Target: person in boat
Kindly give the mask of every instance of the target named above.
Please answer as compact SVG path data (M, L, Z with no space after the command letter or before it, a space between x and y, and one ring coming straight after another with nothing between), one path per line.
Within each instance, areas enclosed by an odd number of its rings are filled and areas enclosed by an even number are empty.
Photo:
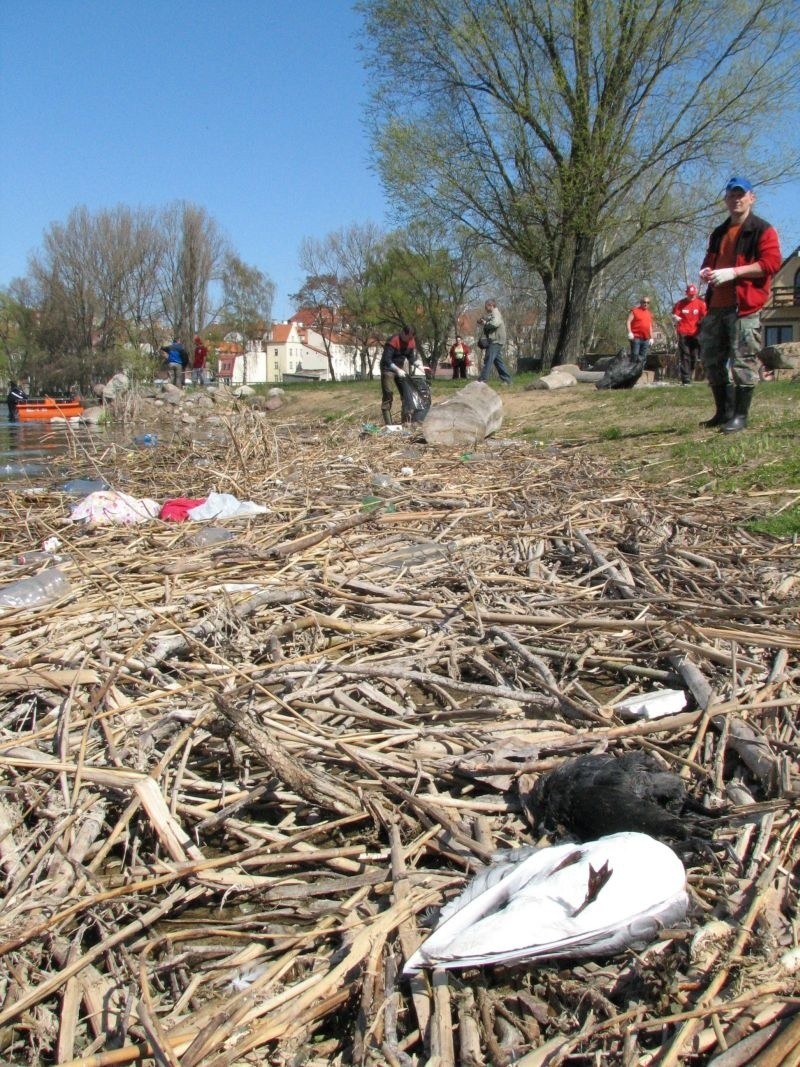
M7 397L8 415L10 421L17 421L18 411L17 411L19 403L29 401L29 396L15 381L10 381Z

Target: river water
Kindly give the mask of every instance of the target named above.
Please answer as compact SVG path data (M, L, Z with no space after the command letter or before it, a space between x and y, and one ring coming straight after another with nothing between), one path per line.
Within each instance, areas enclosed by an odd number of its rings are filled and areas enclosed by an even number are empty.
M50 487L56 480L66 477L95 477L96 473L93 457L112 437L110 429L51 422L9 422L4 404L0 420L0 486L16 485Z

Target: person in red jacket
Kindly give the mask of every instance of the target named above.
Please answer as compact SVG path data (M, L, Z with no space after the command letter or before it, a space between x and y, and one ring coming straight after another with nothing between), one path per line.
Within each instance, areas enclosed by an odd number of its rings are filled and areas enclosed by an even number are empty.
M690 283L686 288L684 297L675 303L672 310L672 317L675 324L678 342L678 353L679 373L681 384L690 384L693 378L699 347L698 335L701 323L707 312L705 301L697 296L697 287Z
M467 379L467 368L472 365L469 358L471 350L464 342L460 335L456 335L454 344L450 347L449 354L450 360L453 371L453 379Z
M207 348L199 335L194 338L194 346L192 376L193 383L201 385L205 384L205 370L208 352Z
M751 181L742 177L731 177L725 188L724 198L729 218L712 231L699 276L709 286L706 296L708 311L701 325L700 336L701 355L716 404L715 414L700 425L719 428L726 434L746 429L748 413L758 379L758 353L761 348L760 311L770 297L772 278L782 263L777 231L768 222L752 213L755 197Z
M652 339L652 317L649 298L643 296L638 305L630 310L627 320L627 334L630 345L631 358L639 361L644 365L647 361L647 357Z

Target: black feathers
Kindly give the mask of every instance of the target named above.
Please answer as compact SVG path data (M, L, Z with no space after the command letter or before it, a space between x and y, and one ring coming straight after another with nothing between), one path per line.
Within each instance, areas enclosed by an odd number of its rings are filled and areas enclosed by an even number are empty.
M641 752L631 752L617 756L606 754L580 756L565 763L552 772L541 776L530 793L522 797L523 804L538 826L551 830L563 829L582 842L623 831L644 832L658 837L687 838L697 832L696 819L683 814L687 799L683 782L676 774L666 771L653 757Z

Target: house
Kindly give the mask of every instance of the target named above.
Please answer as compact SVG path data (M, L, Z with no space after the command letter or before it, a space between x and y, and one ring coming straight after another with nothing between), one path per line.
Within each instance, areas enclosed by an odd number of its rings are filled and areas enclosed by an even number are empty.
M787 342L800 342L800 245L784 260L773 280L770 299L761 312L761 322L764 347Z
M231 383L235 385L277 383L287 380L315 379L330 380L330 367L323 340L319 333L297 321L291 320L287 322L274 323L262 339L248 342L244 351L237 356L232 366ZM353 379L354 375L353 352L335 338L331 341L331 353L334 371L337 380Z

